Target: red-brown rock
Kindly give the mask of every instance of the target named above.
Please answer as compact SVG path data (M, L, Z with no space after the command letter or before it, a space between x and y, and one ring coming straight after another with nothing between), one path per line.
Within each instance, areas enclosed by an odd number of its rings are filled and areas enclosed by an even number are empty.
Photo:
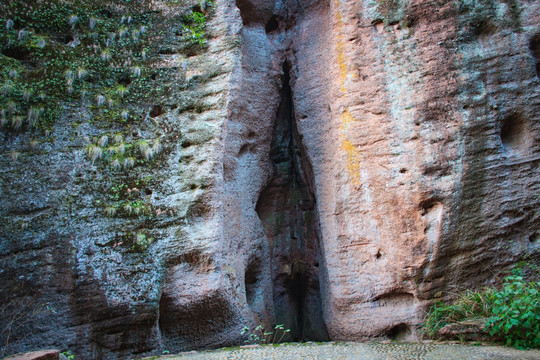
M42 350L40 351L30 352L26 353L18 354L7 357L5 360L58 360L61 353L57 350Z

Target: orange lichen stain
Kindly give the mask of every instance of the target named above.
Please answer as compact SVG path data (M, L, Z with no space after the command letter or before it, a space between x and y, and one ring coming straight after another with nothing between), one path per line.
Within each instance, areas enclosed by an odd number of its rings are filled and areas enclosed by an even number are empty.
M347 130L347 129L349 125L350 124L355 121L354 117L351 114L348 108L341 114L341 125L342 123L341 130L343 131Z
M337 42L336 46L337 54L337 62L339 70L339 80L341 92L346 93L345 84L348 74L348 68L346 62L344 47L344 39L343 30L344 26L343 23L341 10L338 10L336 16L337 24ZM339 0L336 0L335 3L336 8L338 9L340 8L340 4Z
M342 149L345 151L347 159L346 163L347 171L348 175L352 182L354 186L360 185L360 156L357 150L352 143L348 140L344 139L342 142Z
M345 153L346 159L346 165L348 176L354 186L359 186L361 181L360 176L360 154L351 141L347 139L347 135L346 133L349 125L355 121L348 108L340 115L341 121L342 149ZM339 71L338 76L341 93L347 93L345 85L349 75L349 71L346 60L344 35L343 34L344 24L341 9L341 5L339 0L335 0L334 3L337 10L336 13L336 20L337 36L336 41L337 63Z
M340 89L342 93L346 93L345 83L347 78L348 73L348 69L344 59L344 56L342 46L338 46L338 56L337 61L339 69L339 80L341 85Z

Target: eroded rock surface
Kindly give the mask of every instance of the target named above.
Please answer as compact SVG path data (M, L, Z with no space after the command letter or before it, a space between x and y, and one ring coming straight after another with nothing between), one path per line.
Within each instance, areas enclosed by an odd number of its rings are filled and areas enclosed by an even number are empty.
M28 324L34 331L12 338L13 350L49 345L68 348L84 358L124 358L128 356L242 343L242 326L285 324L294 340L357 340L377 337L404 340L417 338L417 326L434 298L449 298L455 288L481 288L527 255L535 263L539 258L540 220L539 216L540 80L538 76L540 5L537 1L339 0L218 0L208 28L211 34L207 51L189 57L180 65L172 50L164 51L163 67L172 68L168 82L178 103L150 106L140 132L162 134L164 150L156 167L136 171L152 178L145 190L150 203L164 213L150 220L108 218L94 206L100 192L97 167L83 155L85 143L70 136L72 118L67 113L52 131L58 140L46 144L46 151L26 155L14 163L10 151L25 151L25 135L3 135L2 156L0 275L4 304L17 295L21 305L32 310L49 304L56 312L39 311ZM134 252L122 246L123 233L141 231L154 241L142 251ZM100 131L85 123L78 131L95 135Z

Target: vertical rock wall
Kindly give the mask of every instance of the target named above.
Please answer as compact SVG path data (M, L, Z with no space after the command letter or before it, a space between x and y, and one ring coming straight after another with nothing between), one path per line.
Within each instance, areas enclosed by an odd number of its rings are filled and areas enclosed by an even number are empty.
M241 122L247 134L256 134L259 146L236 144L240 157L229 162L250 181L250 195L243 194L244 186L233 197L246 199L250 221L244 229L258 233L249 237L266 260L282 230L267 227L278 222L283 211L290 222L293 217L280 199L285 192L274 174L280 170L274 158L269 130L278 102L276 84L283 58L290 66L294 115L304 155L313 168L313 199L316 209L320 264L319 276L324 323L332 339L359 339L377 336L404 339L417 337L416 328L433 298L447 298L453 289L477 287L492 283L498 275L526 256L538 259L537 242L539 222L535 192L538 187L538 77L536 73L538 40L538 6L532 2L492 1L439 2L435 1L335 1L323 2L275 2L272 13L272 2L238 1L244 24L244 73L258 78L247 99L239 92L245 106L231 117L231 123ZM269 289L270 277L278 289L272 261L262 262L258 280L248 282ZM256 314L263 319L268 310L262 298ZM241 160L247 148L252 149L249 165ZM255 202L262 218L258 220L252 210ZM257 194L274 206L262 206ZM266 229L266 240L260 233L260 220ZM259 182L261 178L271 182L265 188Z
M192 105L164 104L145 120L141 132L162 131L166 151L151 174L155 180L149 194L152 205L173 211L149 222L107 219L92 204L99 191L94 165L82 155L84 143L69 141L70 117L66 114L54 129L58 139L47 152L34 155L17 168L8 158L9 151L23 147L21 137L2 144L2 217L7 225L2 228L1 265L2 292L16 292L19 281L34 290L31 300L55 306L55 314L43 313L28 323L39 331L13 338L14 350L51 345L72 349L87 358L123 358L135 354L219 346L243 342L241 327L261 324L267 329L281 322L291 329L290 340L355 340L379 337L414 339L425 311L434 298L447 299L454 290L488 285L526 255L537 263L540 232L539 212L540 82L538 71L540 60L540 6L536 1L498 0L429 1L415 0L225 0L216 2L207 52L187 58L187 66L177 65L175 55L164 54L163 65L171 68L170 84L179 103L196 98ZM117 235L127 228L146 228L155 241L144 252L135 254L120 247ZM85 124L81 131L93 134L100 131ZM31 228L14 226L31 219Z
M327 323L331 336L340 338L363 337L381 334L408 337L420 321L430 300L448 294L452 289L478 287L495 280L495 275L529 254L539 255L533 239L539 225L535 192L538 186L538 107L539 85L529 47L538 29L534 23L538 17L538 5L530 2L487 1L459 2L415 1L371 2L335 1L332 5L336 61L332 113L336 122L333 130L337 163L333 165L334 176L327 176L321 189L330 193L321 204L324 244L329 275Z

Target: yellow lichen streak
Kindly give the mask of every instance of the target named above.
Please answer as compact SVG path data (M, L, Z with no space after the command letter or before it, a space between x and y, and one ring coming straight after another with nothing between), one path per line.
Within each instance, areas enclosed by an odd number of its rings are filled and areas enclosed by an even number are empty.
M343 137L342 142L342 149L345 153L346 159L346 166L349 179L351 179L353 185L356 186L360 185L360 155L358 151L355 147L350 140L346 139L346 135L347 127L356 120L353 118L348 109L342 113L341 118L341 128Z
M360 161L358 152L352 143L348 140L342 140L342 148L345 152L347 157L347 171L352 182L354 186L360 185L360 173L359 175L360 167Z
M342 131L346 131L351 123L355 121L348 108L341 114L341 129Z
M344 53L344 43L343 26L344 28L340 6L340 0L335 0L335 3L337 10L336 18L337 22L337 42L336 46L337 54L337 62L339 70L339 79L341 87L340 88L342 93L346 93L345 84L348 74L348 69Z
M342 149L345 153L346 159L346 166L348 177L354 186L360 185L360 155L357 149L348 138L348 130L349 128L355 120L347 107L342 113L340 117L341 123L341 127ZM346 62L345 49L345 45L343 31L344 26L340 0L333 0L336 7L336 13L337 41L336 46L339 83L341 93L345 94L347 91L345 86L349 73L348 67Z

